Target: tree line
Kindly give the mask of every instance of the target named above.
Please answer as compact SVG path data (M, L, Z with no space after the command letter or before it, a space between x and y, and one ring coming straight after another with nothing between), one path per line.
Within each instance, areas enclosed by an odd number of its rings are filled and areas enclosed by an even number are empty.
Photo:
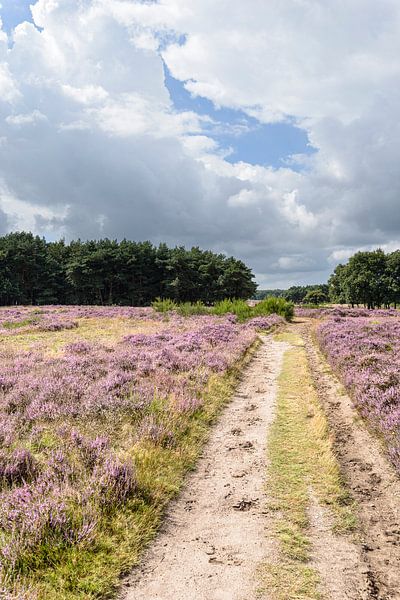
M192 302L200 300L208 304L227 298L250 298L257 289L251 270L240 260L195 247L188 250L181 246L170 248L165 244L156 246L149 242L119 241L107 239L86 241L77 240L67 243L63 240L48 242L43 238L28 232L16 232L0 237L0 305L25 304L39 305L48 304L85 304L147 306L157 297L170 298L178 302Z
M299 285L293 286L286 290L273 290L273 294L298 304L320 304L331 302L340 304L361 305L371 309L392 306L397 307L400 303L400 249L390 253L385 253L381 248L373 251L360 251L351 256L346 264L339 264L330 277L327 284L311 285ZM272 290L258 290L257 297L267 297Z
M314 285L301 285L291 286L288 290L280 289L258 290L253 297L257 300L262 300L269 297L278 297L283 298L288 301L297 304L307 303L312 304L317 304L327 302L329 301L329 286L326 284L316 284Z
M400 305L400 249L390 253L385 253L381 248L373 251L360 251L353 255L346 264L338 264L328 281L330 298L333 302L351 304L352 306L362 304L369 309L394 306Z

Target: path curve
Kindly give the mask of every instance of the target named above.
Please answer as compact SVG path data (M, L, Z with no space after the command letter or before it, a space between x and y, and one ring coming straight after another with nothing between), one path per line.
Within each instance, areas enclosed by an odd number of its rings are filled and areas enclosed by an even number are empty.
M141 566L136 568L125 583L121 596L125 600L244 600L258 599L256 569L259 563L270 556L273 551L272 543L265 534L266 522L265 503L266 449L268 428L273 420L277 382L287 344L275 341L270 337L263 337L264 341L244 373L240 384L231 402L227 405L211 435L195 470L187 479L184 491L168 510L161 532L144 557Z

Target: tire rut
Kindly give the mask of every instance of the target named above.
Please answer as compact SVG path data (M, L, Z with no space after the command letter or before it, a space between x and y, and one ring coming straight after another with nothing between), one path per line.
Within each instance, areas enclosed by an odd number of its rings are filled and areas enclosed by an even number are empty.
M326 413L333 437L334 449L348 487L358 506L358 515L361 533L360 552L365 582L365 590L368 600L400 600L400 481L394 469L389 463L379 442L367 429L360 419L349 397L336 377L331 372L326 361L319 351L313 338L313 323L304 322L291 325L302 336L305 343L312 375L321 403Z

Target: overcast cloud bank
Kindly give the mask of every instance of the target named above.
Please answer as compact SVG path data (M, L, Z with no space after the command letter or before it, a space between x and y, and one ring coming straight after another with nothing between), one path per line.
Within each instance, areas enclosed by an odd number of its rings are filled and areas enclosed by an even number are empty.
M323 281L336 263L359 247L400 247L400 172L397 164L400 151L400 5L397 0L337 0L330 2L311 0L247 0L164 0L157 3L112 0L41 0L32 6L33 23L21 23L10 36L0 31L0 231L26 228L51 238L104 236L207 247L243 258L257 273L260 284L272 287L293 283ZM305 130L316 153L294 156L284 169L225 161L226 151L206 133L218 125L202 114L176 111L165 84L163 64L192 94L203 96L218 106L239 109L263 123L290 121Z

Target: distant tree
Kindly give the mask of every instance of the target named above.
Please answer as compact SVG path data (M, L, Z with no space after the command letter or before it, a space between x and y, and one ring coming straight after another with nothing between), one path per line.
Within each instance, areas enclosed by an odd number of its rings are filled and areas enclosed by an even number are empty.
M394 303L395 307L400 303L400 250L397 250L387 255L387 269L388 293L388 297L389 301Z
M253 296L258 286L252 281L254 277L249 268L241 261L231 257L224 260L222 273L218 280L223 296L228 298L247 299Z
M328 281L329 295L330 300L335 303L343 304L347 302L345 289L344 284L345 277L346 273L346 266L342 264L338 264L333 273L330 277Z
M44 299L50 297L56 300L52 291L52 287L54 264L49 260L47 244L44 239L26 232L15 232L0 238L0 249L1 271L0 282L3 304L35 304L40 302Z
M287 290L281 289L268 289L264 290L262 289L256 291L253 297L253 299L258 300L262 300L268 297L284 297Z
M389 305L399 300L400 284L400 250L387 255L381 248L376 250L357 252L351 257L346 265L339 264L329 279L329 290L331 301L351 304L352 306L362 304L371 309Z
M306 304L320 304L328 302L329 298L327 294L320 288L316 288L316 289L308 291L304 298L303 299L303 303Z
M387 258L383 250L379 249L371 252L358 252L349 259L344 274L343 286L347 301L353 305L363 303L366 307L371 308L380 307L389 300L388 294Z
M322 291L327 297L329 292L327 284L320 284L318 285L292 286L285 292L284 297L286 300L291 301L297 304L303 303L305 298L308 293L317 290Z

